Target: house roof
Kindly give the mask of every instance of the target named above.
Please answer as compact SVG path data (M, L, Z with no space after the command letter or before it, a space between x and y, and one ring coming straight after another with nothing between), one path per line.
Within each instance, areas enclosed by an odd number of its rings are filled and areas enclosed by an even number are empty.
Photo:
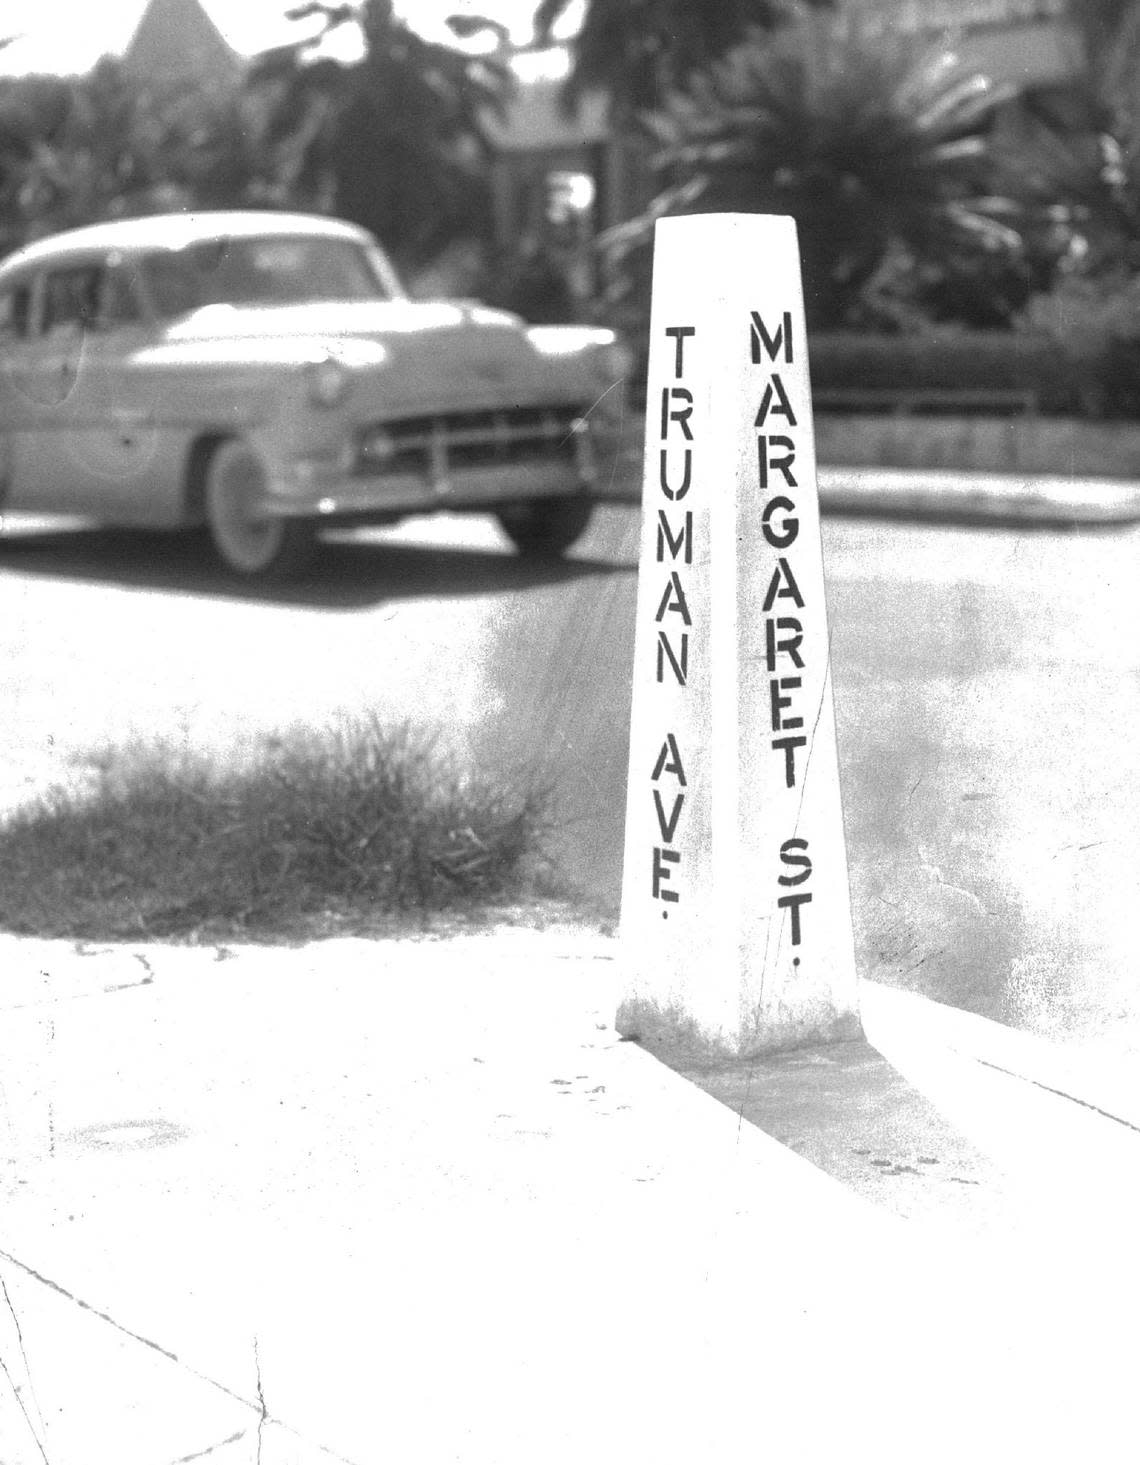
M236 76L243 64L198 0L149 0L123 56L124 68L139 76L163 80L184 77L221 79Z
M82 0L23 0L24 14L14 13L0 32L15 37L0 53L0 77L38 74L71 77L87 74L103 56L123 57L135 47L140 71L153 68L163 75L190 73L195 66L231 67L252 51L286 38L291 25L280 16L274 23L251 24L257 13L242 5L225 9L224 0L161 0L156 4L141 0L119 0L98 10L98 23L93 23L95 7L87 0L88 12L78 8Z

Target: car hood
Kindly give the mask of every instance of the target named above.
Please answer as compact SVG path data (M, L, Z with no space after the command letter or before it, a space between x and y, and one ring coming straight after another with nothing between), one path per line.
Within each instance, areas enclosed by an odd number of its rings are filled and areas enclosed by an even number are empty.
M268 381L275 368L314 361L331 352L359 375L349 408L355 417L378 411L391 416L465 409L477 410L549 402L569 404L593 401L602 389L597 345L610 334L590 328L528 328L518 316L473 302L393 300L262 307L209 306L168 325L161 338L135 353L135 361L163 372L208 374L216 389L228 391L249 374Z
M314 352L334 351L351 363L384 365L405 369L422 365L449 378L468 378L471 373L495 376L534 369L538 355L527 336L525 326L517 316L473 303L393 301L328 302L291 306L208 306L179 321L165 333L166 344L178 348L183 359L194 354L235 361L244 355L254 361L310 358Z

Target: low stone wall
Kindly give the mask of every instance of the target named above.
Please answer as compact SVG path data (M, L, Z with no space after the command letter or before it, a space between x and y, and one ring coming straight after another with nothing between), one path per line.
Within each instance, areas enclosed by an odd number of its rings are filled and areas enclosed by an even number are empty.
M815 419L817 461L830 466L940 469L1140 479L1140 423L1093 423L1074 419L1029 417L959 417L877 416L819 413Z

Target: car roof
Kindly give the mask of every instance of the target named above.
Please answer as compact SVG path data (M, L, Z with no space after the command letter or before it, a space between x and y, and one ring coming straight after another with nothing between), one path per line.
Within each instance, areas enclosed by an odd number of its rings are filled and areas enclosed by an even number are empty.
M108 250L176 249L225 236L229 237L302 236L349 239L372 242L372 236L359 226L323 216L267 210L210 210L161 214L95 224L51 235L25 246L0 263L0 275L47 260Z

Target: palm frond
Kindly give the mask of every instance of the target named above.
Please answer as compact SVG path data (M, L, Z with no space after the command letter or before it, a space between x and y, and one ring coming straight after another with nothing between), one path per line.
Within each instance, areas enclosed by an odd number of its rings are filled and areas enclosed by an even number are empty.
M702 209L790 213L799 221L807 293L818 315L830 319L842 314L887 256L900 251L931 261L941 256L1014 258L1021 245L1013 206L1001 217L975 201L992 198L990 145L984 129L1005 92L984 78L964 73L926 45L870 34L861 23L806 16L772 35L756 34L642 120L656 150L653 163L665 186L641 220L642 226L668 212ZM644 229L634 225L613 244L632 250Z

